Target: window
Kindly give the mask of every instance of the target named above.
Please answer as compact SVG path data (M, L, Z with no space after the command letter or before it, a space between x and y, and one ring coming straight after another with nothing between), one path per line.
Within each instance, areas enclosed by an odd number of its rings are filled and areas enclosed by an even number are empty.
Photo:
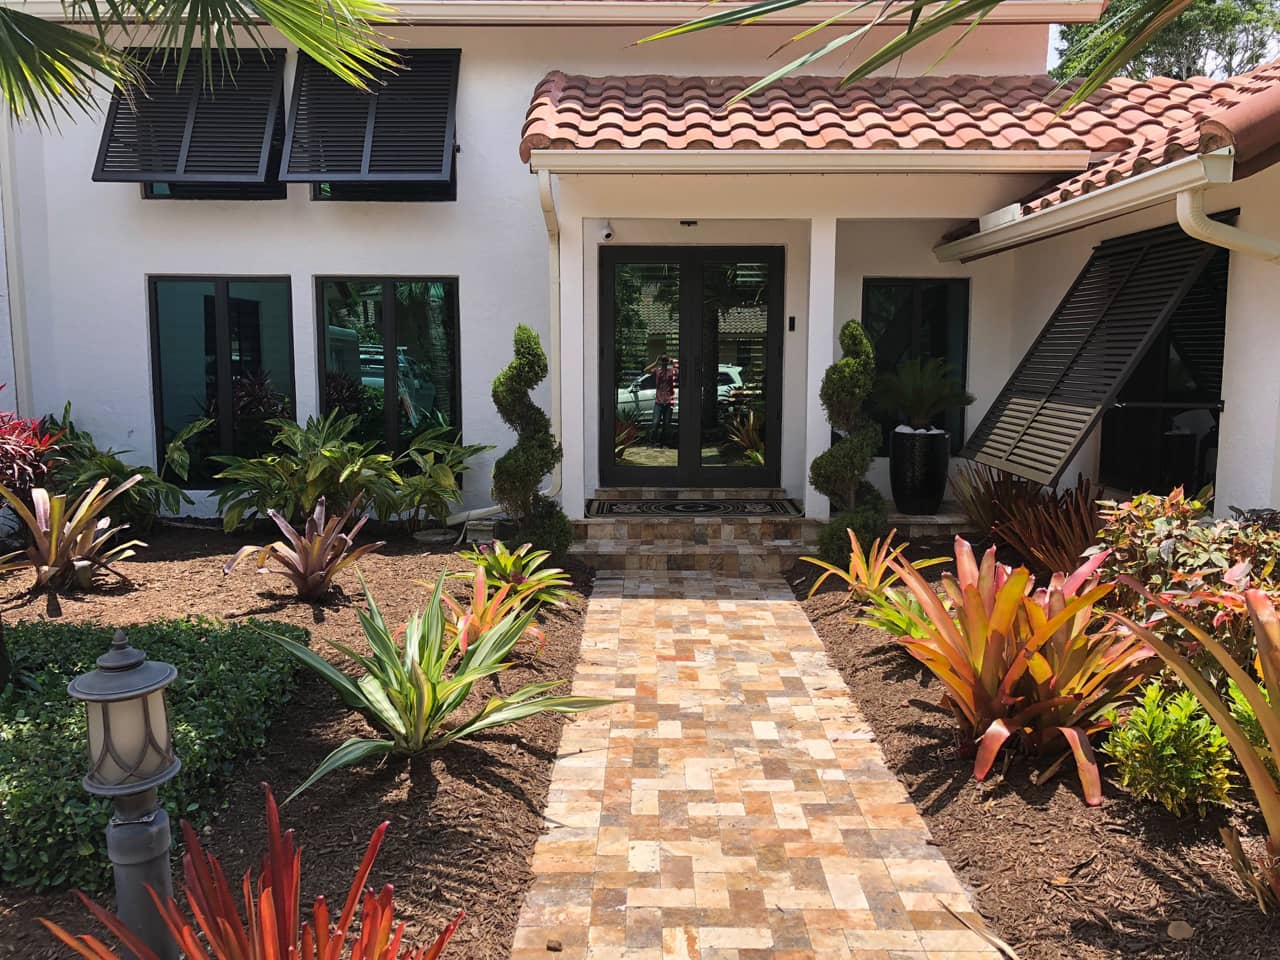
M93 174L94 181L143 183L143 196L150 199L276 199L286 195L277 175L284 136L283 84L285 57L284 51L245 52L232 75L216 64L214 77L206 81L198 64L189 64L178 83L177 51L155 51L143 65L145 87L127 96L117 88L110 105Z
M293 377L290 284L287 278L214 279L157 277L150 281L154 385L159 459L174 436L194 420L210 416L216 424L190 444L192 464L188 485L195 488L206 487L221 468L208 457L227 453L250 457L266 452L275 433L266 420L293 416L295 393Z
M326 412L338 410L359 416L358 437L367 440L382 440L393 450L402 450L421 430L438 421L460 428L460 369L458 361L458 298L456 278L325 278L318 282L320 339L323 364L322 399Z
M387 76L374 93L363 93L303 55L299 59L281 171L281 180L313 183L313 200L452 200L456 197L455 160L455 110L460 53L456 50L401 50L403 66Z
M969 280L962 279L866 278L863 285L862 322L875 352L877 372L892 372L904 360L915 358L940 358L953 368L964 386L967 379L967 352L969 317ZM934 424L950 431L953 452L958 452L963 445L965 429L964 408L956 408L939 416ZM881 456L888 456L890 436L899 421L895 415L872 411L882 426Z

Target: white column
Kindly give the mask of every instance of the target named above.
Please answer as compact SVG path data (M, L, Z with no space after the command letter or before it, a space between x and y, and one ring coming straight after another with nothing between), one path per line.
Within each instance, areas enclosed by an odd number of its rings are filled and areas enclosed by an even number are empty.
M584 382L585 358L583 240L582 217L565 217L562 211L560 245L561 287L561 323L559 372L561 394L562 484L561 506L570 519L582 519L585 514L585 455L584 444L586 410L596 408L586 400Z
M819 389L823 375L834 359L836 268L836 219L832 217L813 218L810 225L809 280L805 406L805 454L807 479L807 466L817 454L827 449L830 444L831 429L819 400ZM808 518L826 520L830 515L829 500L813 488L806 479L804 503L805 514Z

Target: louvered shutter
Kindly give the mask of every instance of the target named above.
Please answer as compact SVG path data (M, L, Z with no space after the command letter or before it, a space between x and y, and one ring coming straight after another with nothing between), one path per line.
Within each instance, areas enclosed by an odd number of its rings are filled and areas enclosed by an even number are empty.
M1175 226L1106 241L1099 245L966 444L962 456L1047 484L1055 484L1102 414L1213 259L1216 248L1188 236Z
M230 72L220 64L215 64L213 79L204 78L199 62L189 62L179 85L176 50L163 59L157 51L145 69L145 82L127 95L117 88L110 105L93 175L95 181L120 182L223 183L262 183L275 172L268 169L273 141L279 142L283 133L283 105L284 51L245 51Z
M308 182L396 182L447 183L453 176L455 145L455 111L460 53L456 50L398 50L404 63L371 93L363 93L303 55L299 60L280 179Z

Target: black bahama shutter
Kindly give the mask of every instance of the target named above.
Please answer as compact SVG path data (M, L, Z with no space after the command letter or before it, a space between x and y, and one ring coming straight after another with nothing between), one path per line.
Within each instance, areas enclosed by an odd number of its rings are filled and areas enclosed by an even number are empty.
M157 50L144 70L144 84L126 93L118 89L112 98L93 175L95 181L115 182L228 184L262 183L275 176L270 168L273 140L278 145L283 133L283 90L285 55L283 51L253 50L242 52L230 72L215 62L212 78L205 79L200 62L189 62L178 83L178 51L169 51L166 58Z
M1099 245L966 444L962 456L1047 484L1055 483L1150 346L1170 321L1202 274L1214 261L1215 247L1191 238L1174 226L1105 241Z
M453 178L455 143L455 110L460 54L458 50L398 50L403 62L374 93L364 93L340 79L304 55L299 60L280 179L287 181L339 183L344 181L446 183Z

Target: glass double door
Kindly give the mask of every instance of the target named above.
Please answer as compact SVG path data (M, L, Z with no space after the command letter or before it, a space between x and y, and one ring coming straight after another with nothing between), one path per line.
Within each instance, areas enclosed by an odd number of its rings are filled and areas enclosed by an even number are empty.
M602 485L777 486L779 473L783 250L779 247L605 247L601 248L600 297L601 338L600 473Z

